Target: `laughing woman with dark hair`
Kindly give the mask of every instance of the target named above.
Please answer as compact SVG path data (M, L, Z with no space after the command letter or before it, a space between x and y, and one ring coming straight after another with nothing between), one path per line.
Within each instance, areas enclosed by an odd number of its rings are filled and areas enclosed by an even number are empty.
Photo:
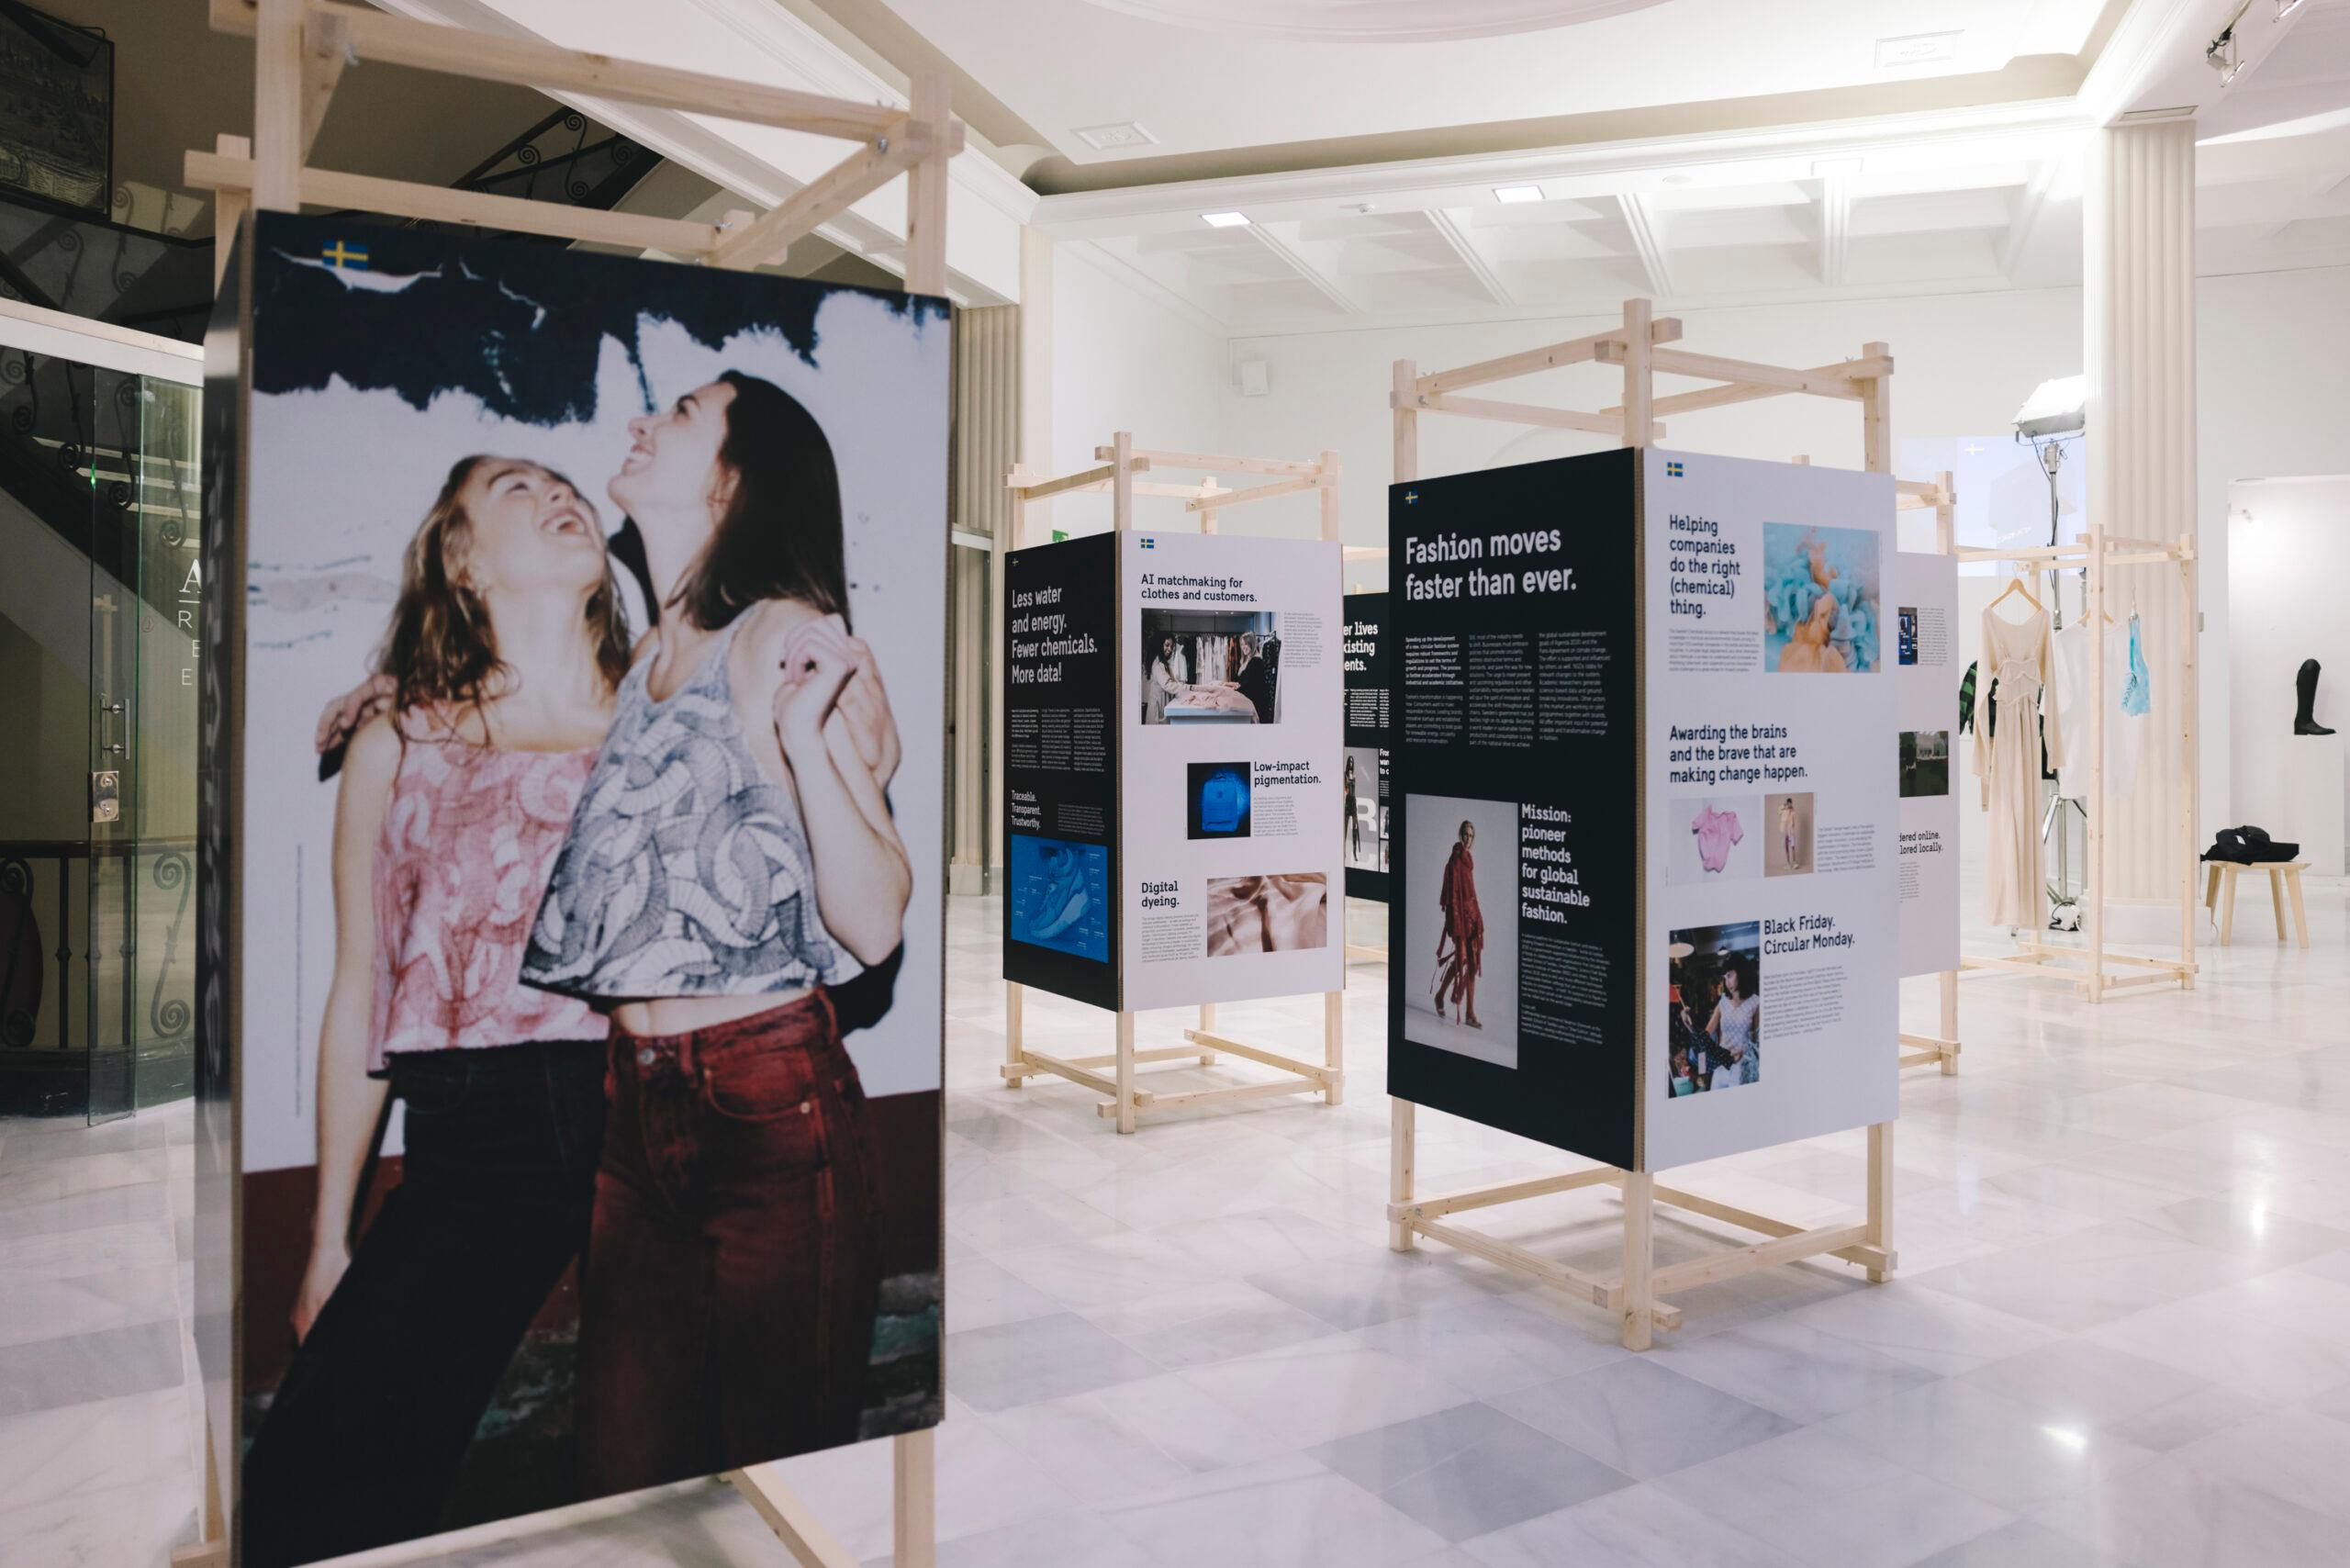
M602 1022L583 1003L519 984L518 973L541 891L610 720L629 653L596 515L562 476L526 460L476 456L456 463L406 553L400 590L375 676L389 706L357 729L339 788L333 844L335 957L318 1049L318 1162L310 1249L292 1317L298 1346L243 1464L243 1562L282 1568L437 1532L468 1442L534 1316L586 1243L602 1121ZM404 1170L371 1225L350 1245L388 1094L406 1106Z
M875 1159L857 1071L844 1045L834 990L898 952L912 874L885 793L901 751L869 648L850 633L838 479L829 442L804 407L768 382L732 373L632 423L632 449L608 493L637 523L664 612L619 692L617 713L554 868L523 970L527 981L584 998L611 1015L610 1102L582 1308L581 1435L584 1474L592 1492L629 1490L856 1439L880 1277Z

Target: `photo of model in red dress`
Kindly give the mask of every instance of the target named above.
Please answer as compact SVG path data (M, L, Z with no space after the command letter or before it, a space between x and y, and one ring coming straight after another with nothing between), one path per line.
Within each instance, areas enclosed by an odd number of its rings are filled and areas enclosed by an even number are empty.
M1514 803L1458 797L1411 795L1404 800L1406 885L1415 890L1402 910L1405 1001L1404 1025L1409 1040L1512 1069L1519 1065L1518 929L1519 868L1517 807Z

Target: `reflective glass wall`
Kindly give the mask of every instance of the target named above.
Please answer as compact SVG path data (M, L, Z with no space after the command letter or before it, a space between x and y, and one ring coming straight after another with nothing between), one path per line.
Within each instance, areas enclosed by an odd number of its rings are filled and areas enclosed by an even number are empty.
M196 387L22 347L0 346L0 1111L110 1118L189 1092L192 1036L198 493Z

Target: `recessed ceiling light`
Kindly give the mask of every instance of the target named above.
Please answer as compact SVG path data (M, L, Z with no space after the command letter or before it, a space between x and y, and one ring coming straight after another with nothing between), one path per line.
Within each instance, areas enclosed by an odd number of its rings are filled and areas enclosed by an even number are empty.
M1096 150L1109 150L1154 145L1158 140L1143 126L1134 121L1075 129L1074 134Z
M1505 205L1539 202L1545 199L1543 191L1539 185L1510 185L1493 187L1493 194L1497 201Z
M1250 220L1246 214L1237 211L1215 211L1200 214L1203 222L1214 228L1234 228L1249 226Z
M1662 176L1662 183L1671 185L1685 185L1695 183L1695 176L1685 174L1669 174Z

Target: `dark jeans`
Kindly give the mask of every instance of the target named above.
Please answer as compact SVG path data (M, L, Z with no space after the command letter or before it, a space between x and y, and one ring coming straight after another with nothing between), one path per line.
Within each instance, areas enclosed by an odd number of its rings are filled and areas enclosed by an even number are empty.
M712 1028L655 1037L612 1032L606 1131L582 1309L580 1420L584 1477L591 1495L631 1490L856 1440L877 1305L880 1260L872 1147L861 1087L827 995L819 991L760 1014Z
M284 1568L437 1532L466 1446L530 1324L587 1241L602 1124L603 1042L565 1042L394 1055L389 1071L394 1093L407 1104L404 1176L360 1239L349 1268L297 1350L243 1463L241 1562L249 1568Z

